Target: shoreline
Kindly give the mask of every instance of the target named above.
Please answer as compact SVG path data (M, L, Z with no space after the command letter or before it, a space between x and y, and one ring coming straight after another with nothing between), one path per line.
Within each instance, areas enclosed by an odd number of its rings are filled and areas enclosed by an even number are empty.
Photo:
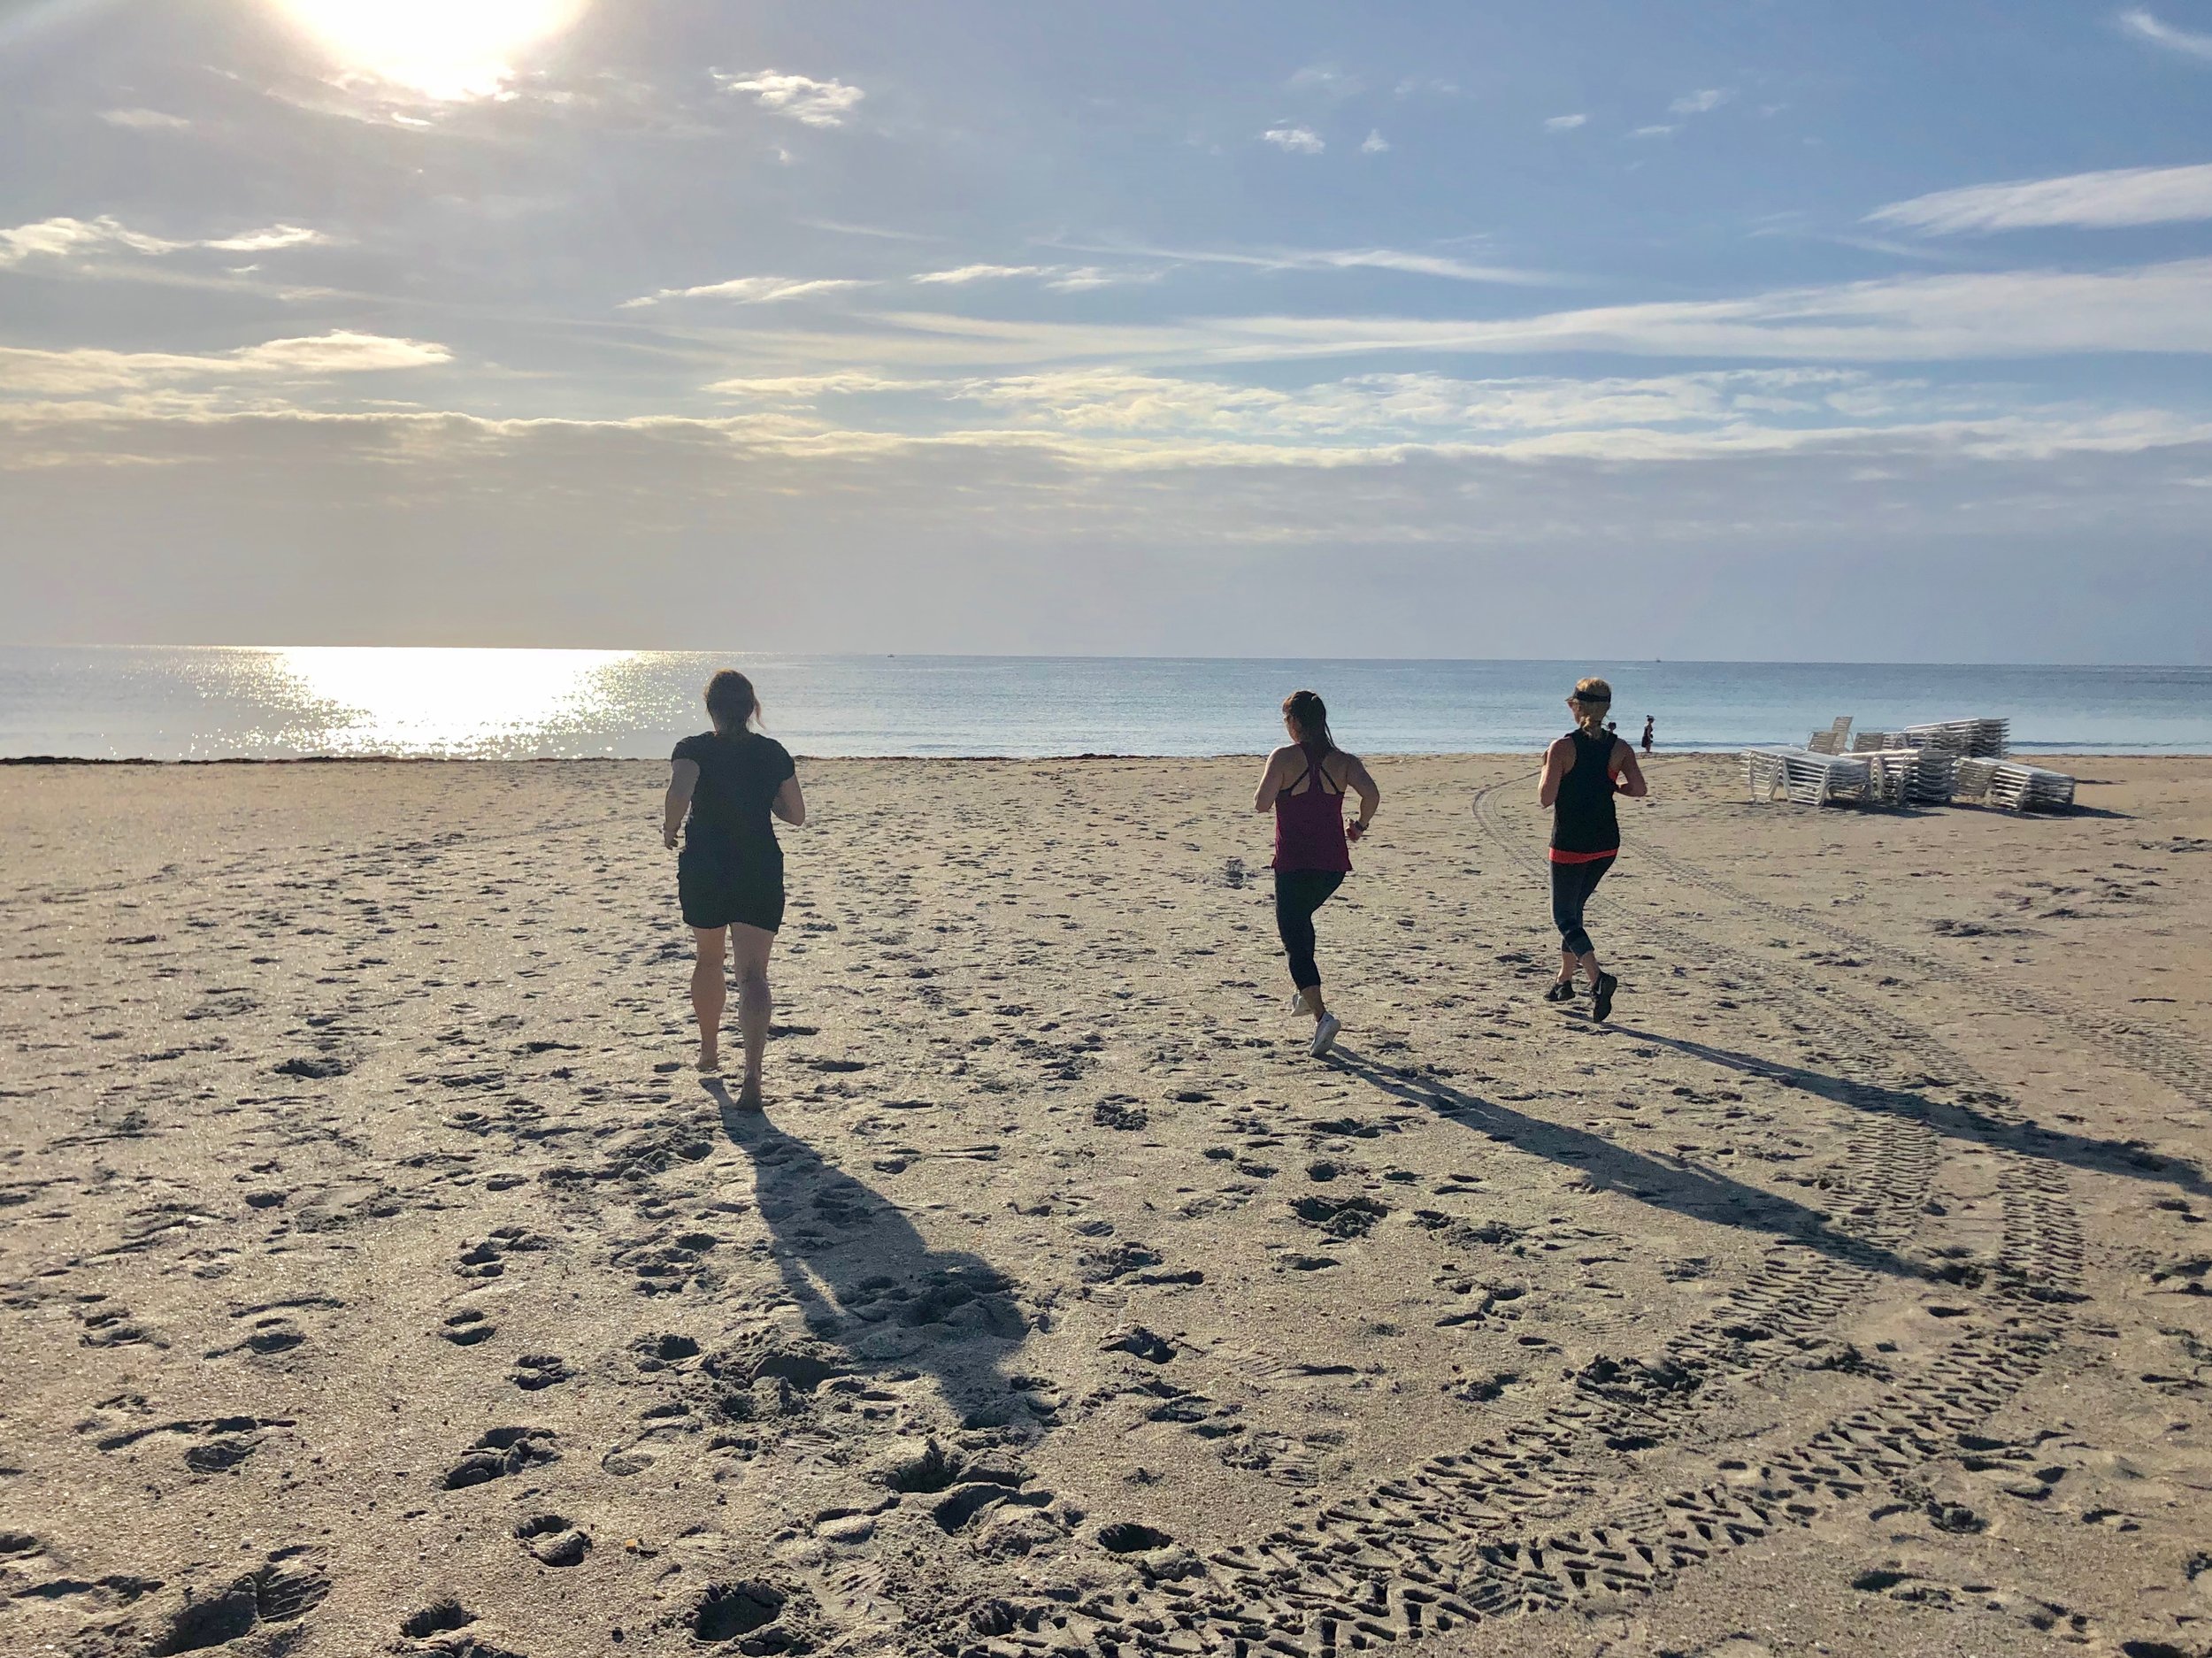
M84 767L196 768L394 765L590 765L665 764L664 756L511 756L380 754L354 755L240 756L172 759L146 756L96 756L54 755L0 756L0 767L53 769ZM809 764L903 764L1010 765L1160 760L1200 763L1265 758L1266 750L1218 750L1203 754L1092 751L1037 755L921 755L899 753L824 756L794 750L794 759ZM2117 760L2193 759L2212 757L2212 748L2015 748L2007 758L2029 764L2055 759ZM1375 759L1394 762L1465 762L1541 757L1541 747L1525 749L1359 751ZM1716 748L1658 748L1640 759L1731 760L1746 749L1791 747L1785 742L1749 742Z

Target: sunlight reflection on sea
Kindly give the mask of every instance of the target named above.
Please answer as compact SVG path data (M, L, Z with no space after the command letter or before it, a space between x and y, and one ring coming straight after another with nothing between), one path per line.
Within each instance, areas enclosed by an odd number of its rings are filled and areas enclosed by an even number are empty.
M1366 753L1530 751L1565 725L1563 697L1580 672L1610 678L1621 733L1633 738L1650 712L1663 750L1796 741L1844 713L1868 729L1977 714L2008 717L2017 748L2212 753L2212 668L1712 663L823 656L605 650L335 648L0 648L0 755L202 759L387 755L430 757L664 757L676 738L704 727L700 690L715 667L738 664L757 679L771 733L803 755L1008 756L1256 753L1281 740L1276 705L1289 690L1310 686L1325 694L1340 741Z

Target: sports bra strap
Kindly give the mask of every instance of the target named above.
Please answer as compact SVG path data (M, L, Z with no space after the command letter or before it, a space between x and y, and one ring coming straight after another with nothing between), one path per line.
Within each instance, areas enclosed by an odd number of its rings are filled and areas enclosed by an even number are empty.
M1314 790L1333 796L1340 796L1346 792L1343 787L1331 787L1325 763L1326 756L1323 756L1323 763L1317 763L1310 750L1300 746L1306 761L1305 768L1290 784L1279 790L1279 796L1294 796L1299 786L1310 777L1314 779Z

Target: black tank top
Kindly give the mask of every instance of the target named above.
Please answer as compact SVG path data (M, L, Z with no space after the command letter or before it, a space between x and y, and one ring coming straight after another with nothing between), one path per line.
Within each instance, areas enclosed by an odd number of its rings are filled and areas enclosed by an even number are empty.
M1568 734L1574 746L1574 763L1560 784L1555 802L1552 848L1556 850L1580 853L1618 851L1620 838L1615 803L1615 787L1609 767L1617 735L1603 731L1593 735L1578 728Z

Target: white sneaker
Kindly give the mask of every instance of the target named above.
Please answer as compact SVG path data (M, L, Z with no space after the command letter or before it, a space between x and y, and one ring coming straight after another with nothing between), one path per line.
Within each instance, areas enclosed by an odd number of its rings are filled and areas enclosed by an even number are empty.
M1311 1057L1323 1058L1333 1049L1340 1029L1340 1020L1333 1014L1325 1014L1317 1025L1310 1048Z

